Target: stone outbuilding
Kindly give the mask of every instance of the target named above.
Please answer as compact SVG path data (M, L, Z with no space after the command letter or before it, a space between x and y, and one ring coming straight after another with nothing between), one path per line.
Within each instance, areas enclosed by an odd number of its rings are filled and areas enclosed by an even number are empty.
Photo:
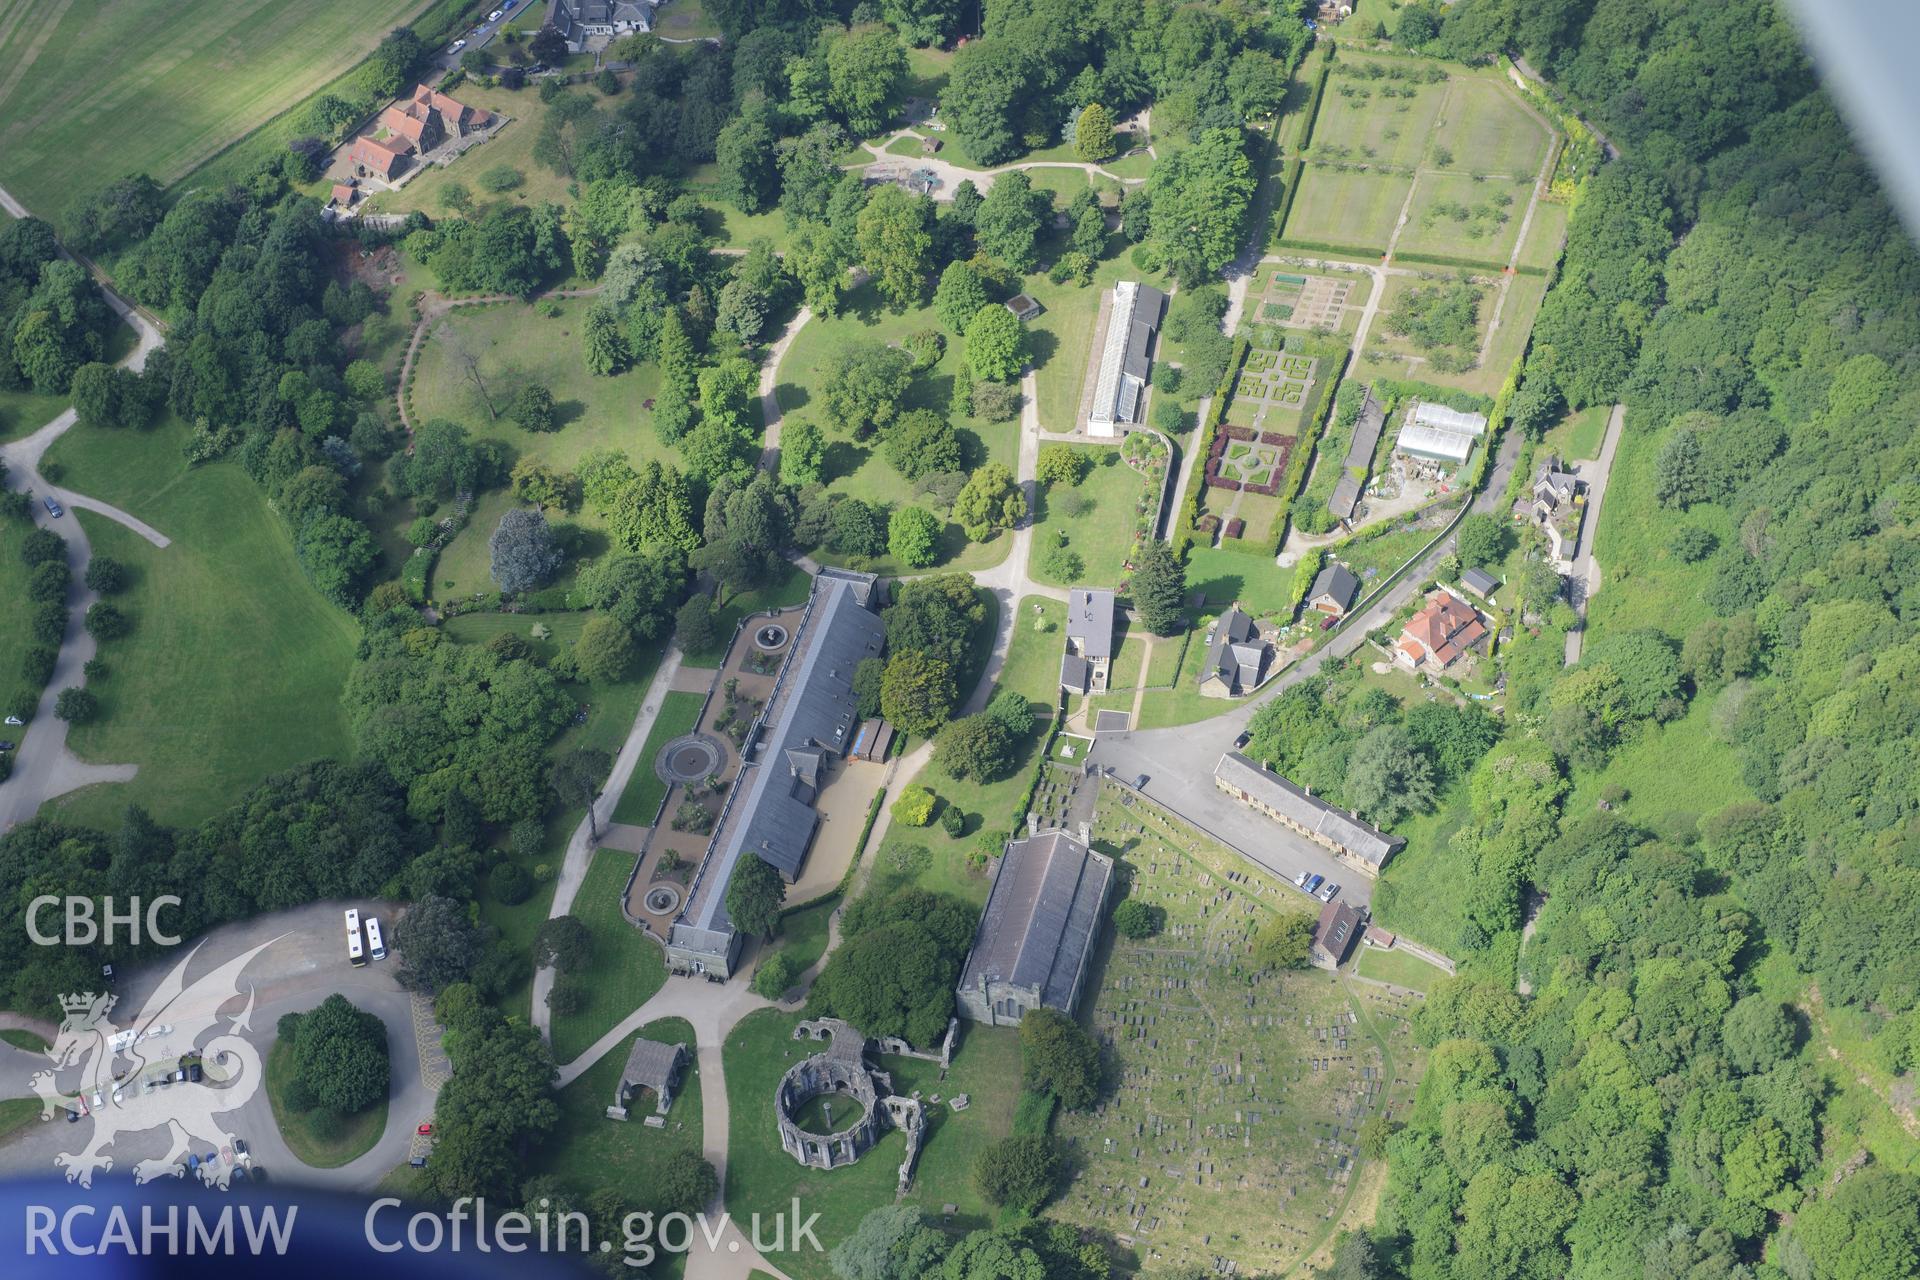
M674 1097L684 1077L688 1057L685 1045L663 1043L643 1038L635 1040L621 1073L614 1104L607 1109L608 1118L628 1120L630 1103L641 1089L650 1090L654 1096L656 1114L665 1115L670 1109Z

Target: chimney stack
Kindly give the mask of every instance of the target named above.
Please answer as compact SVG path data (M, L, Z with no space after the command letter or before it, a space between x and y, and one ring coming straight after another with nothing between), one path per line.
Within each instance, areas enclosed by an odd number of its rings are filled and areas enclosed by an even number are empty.
M1078 838L1081 843L1090 847L1091 841L1090 824L1084 820L1077 823Z
M1029 838L1037 834L1037 824L1038 826L1037 814L1030 809L1026 816L1026 823Z

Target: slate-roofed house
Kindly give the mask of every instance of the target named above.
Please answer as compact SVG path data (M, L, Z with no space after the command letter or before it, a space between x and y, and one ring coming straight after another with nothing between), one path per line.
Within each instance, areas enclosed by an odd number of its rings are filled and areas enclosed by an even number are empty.
M1165 311L1166 296L1155 288L1132 281L1120 281L1114 287L1088 424L1088 435L1107 438L1115 435L1117 423L1137 422L1150 373L1153 341Z
M1199 691L1203 696L1225 698L1244 696L1257 688L1266 678L1272 647L1260 634L1253 618L1235 605L1220 616L1212 631L1206 658L1199 677Z
M725 888L742 857L757 856L775 868L789 884L799 879L820 818L815 803L835 760L845 756L854 743L858 706L851 683L859 661L882 653L885 626L872 608L878 597L874 576L826 568L818 574L767 703L742 752L743 765L730 790L685 905L668 932L667 959L671 971L728 977L741 944L724 905Z
M1364 921L1360 910L1336 898L1324 906L1315 924L1310 947L1309 960L1315 967L1334 971L1342 963L1363 931Z
M1082 694L1103 692L1107 687L1114 642L1115 592L1103 589L1072 588L1069 593L1065 645L1059 681L1065 690Z
M1333 515L1344 523L1351 521L1364 489L1363 478L1370 467L1372 458L1384 428L1386 416L1383 406L1374 398L1370 387L1365 395L1343 464L1343 472L1329 499L1329 509Z
M1354 602L1360 589L1360 580L1346 566L1336 563L1328 563L1322 568L1310 587L1306 600L1307 608L1333 618L1343 618Z
M1423 670L1436 674L1443 671L1485 639L1489 631L1482 616L1465 600L1442 587L1428 593L1426 605L1409 619L1394 644L1392 652L1397 662L1412 670Z
M688 1054L684 1045L658 1042L642 1037L635 1040L622 1071L616 1090L616 1102L607 1111L608 1118L628 1120L628 1110L636 1092L643 1088L652 1090L655 1100L655 1113L667 1115L685 1071Z
M1557 561L1568 561L1575 552L1585 504L1584 488L1577 473L1569 468L1556 456L1550 456L1540 464L1529 492L1515 503L1512 514L1516 522L1533 524L1542 530L1548 541L1552 558Z
M1114 878L1114 860L1090 849L1084 824L1077 837L1062 830L1039 832L1009 842L995 870L989 896L956 992L961 1016L990 1025L1017 1025L1029 1010L1044 1006L1072 1016L1078 1005Z
M547 20L566 40L571 51L581 52L592 37L610 37L651 30L655 5L651 0L552 0Z
M1381 832L1353 814L1325 802L1293 782L1235 751L1222 756L1213 775L1217 788L1333 852L1341 861L1373 878L1405 841Z

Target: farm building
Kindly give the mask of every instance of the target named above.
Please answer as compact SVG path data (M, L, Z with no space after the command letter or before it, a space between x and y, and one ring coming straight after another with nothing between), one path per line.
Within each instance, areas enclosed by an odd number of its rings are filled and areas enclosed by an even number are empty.
M1293 782L1237 752L1227 752L1218 762L1214 776L1217 788L1334 853L1343 862L1372 878L1405 841L1382 833L1353 814L1327 803Z
M671 972L726 979L737 959L741 940L727 915L725 889L742 857L757 856L775 868L789 884L800 878L820 818L814 802L829 778L833 761L846 755L853 744L859 706L851 682L860 660L881 655L885 628L874 608L877 597L874 576L827 568L814 578L811 596L795 630L764 710L741 750L742 762L682 909L669 930L666 961Z
M1396 446L1397 451L1418 458L1457 465L1465 462L1479 438L1486 433L1487 420L1484 415L1459 411L1433 402L1416 402L1411 408L1401 430Z
M1153 342L1165 310L1165 296L1155 288L1132 281L1120 281L1114 287L1087 433L1100 437L1113 437L1118 424L1138 421L1151 368Z
M1076 837L1062 830L1032 831L1028 837L1009 841L995 869L987 903L957 989L960 1015L988 1025L1017 1025L1028 1010L1046 1006L1071 1016L1076 1010L1114 878L1114 860L1091 850L1085 823Z

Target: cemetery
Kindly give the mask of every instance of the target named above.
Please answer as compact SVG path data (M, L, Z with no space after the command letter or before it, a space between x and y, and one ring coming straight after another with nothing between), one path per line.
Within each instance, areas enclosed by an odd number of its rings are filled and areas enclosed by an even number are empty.
M1372 1114L1403 1115L1422 1067L1408 1022L1419 998L1340 973L1264 968L1252 956L1254 938L1280 915L1304 909L1296 892L1117 784L1086 781L1080 788L1098 787L1095 845L1123 860L1131 878L1129 896L1165 912L1160 932L1147 940L1113 939L1087 1021L1116 1059L1118 1086L1093 1112L1063 1114L1056 1131L1074 1147L1075 1178L1051 1210L1065 1221L1112 1238L1149 1270L1185 1265L1231 1275L1232 1258L1263 1257L1281 1273L1328 1242L1342 1221L1360 1178L1359 1127Z

